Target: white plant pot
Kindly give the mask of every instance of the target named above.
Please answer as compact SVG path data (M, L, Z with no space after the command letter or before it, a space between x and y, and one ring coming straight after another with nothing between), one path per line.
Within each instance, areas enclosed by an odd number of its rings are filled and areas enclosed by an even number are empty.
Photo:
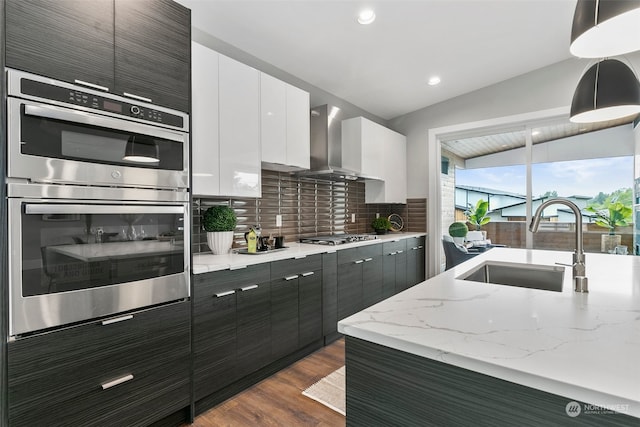
M227 254L231 248L233 241L234 231L226 231L224 232L207 232L207 242L209 247L214 255Z
M469 241L474 241L485 240L485 236L483 232L484 231L470 231L467 233L466 240Z

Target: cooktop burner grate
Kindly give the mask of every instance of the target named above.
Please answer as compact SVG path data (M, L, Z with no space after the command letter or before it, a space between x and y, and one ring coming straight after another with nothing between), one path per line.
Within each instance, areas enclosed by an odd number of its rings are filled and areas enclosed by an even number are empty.
M312 237L300 238L300 243L305 243L327 245L338 245L347 243L377 239L377 236L372 234L340 234L336 235L318 236Z

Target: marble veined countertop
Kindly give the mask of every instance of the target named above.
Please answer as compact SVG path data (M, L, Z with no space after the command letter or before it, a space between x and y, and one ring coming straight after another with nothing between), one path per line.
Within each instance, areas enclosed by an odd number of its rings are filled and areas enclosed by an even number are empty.
M619 412L640 418L640 257L586 253L586 272L589 282L589 294L574 293L571 268L565 268L562 292L557 292L460 280L458 277L487 261L553 265L557 262L571 264L571 252L495 248L428 280L339 322L338 329L343 334L558 395L596 405L615 408Z
M287 249L274 251L255 255L232 253L221 255L214 255L210 253L195 254L193 258L193 263L192 270L194 274L200 274L215 271L240 268L256 264L294 258L302 258L309 255L319 254L333 252L340 250L381 243L414 237L425 236L427 233L419 233L403 232L401 233L389 233L385 235L378 235L376 239L343 244L334 246L328 245L311 244L292 242L294 243L284 242Z

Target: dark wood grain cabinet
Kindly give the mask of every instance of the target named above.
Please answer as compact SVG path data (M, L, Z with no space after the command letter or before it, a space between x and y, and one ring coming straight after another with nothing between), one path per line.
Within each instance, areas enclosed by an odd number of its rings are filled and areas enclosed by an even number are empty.
M6 66L68 82L101 86L116 94L184 111L190 111L190 10L170 0L62 0L52 1L30 0L6 0Z
M373 244L366 246L338 251L338 277L337 304L338 320L345 318L381 300L382 296L382 244Z
M426 277L425 271L426 253L425 236L421 236L418 237L407 238L407 285L410 286L423 282Z
M407 288L407 259L406 238L394 241L383 243L383 248L384 290L385 298L395 294Z
M268 357L262 354L270 352L270 322L269 287L270 267L268 263L235 270L227 270L194 276L193 302L194 306L193 328L194 344L194 393L196 401L230 384L264 364Z
M337 252L333 251L322 255L322 305L323 327L323 335L328 338L337 333L338 311L338 271Z
M271 300L272 338L272 358L275 360L292 353L306 345L322 338L322 255L312 255L298 259L278 261L272 263Z
M188 406L190 402L191 313L190 302L185 301L67 328L53 332L19 339L8 344L8 390L9 424L13 426L55 425L112 426L138 426L148 425Z

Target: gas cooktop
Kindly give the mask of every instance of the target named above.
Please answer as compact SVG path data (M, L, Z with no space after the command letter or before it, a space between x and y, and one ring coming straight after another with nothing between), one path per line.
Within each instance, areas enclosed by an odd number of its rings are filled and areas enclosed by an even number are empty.
M300 238L300 243L305 243L327 245L338 245L347 243L377 239L377 236L372 234L339 234L335 235L319 236L312 237Z

